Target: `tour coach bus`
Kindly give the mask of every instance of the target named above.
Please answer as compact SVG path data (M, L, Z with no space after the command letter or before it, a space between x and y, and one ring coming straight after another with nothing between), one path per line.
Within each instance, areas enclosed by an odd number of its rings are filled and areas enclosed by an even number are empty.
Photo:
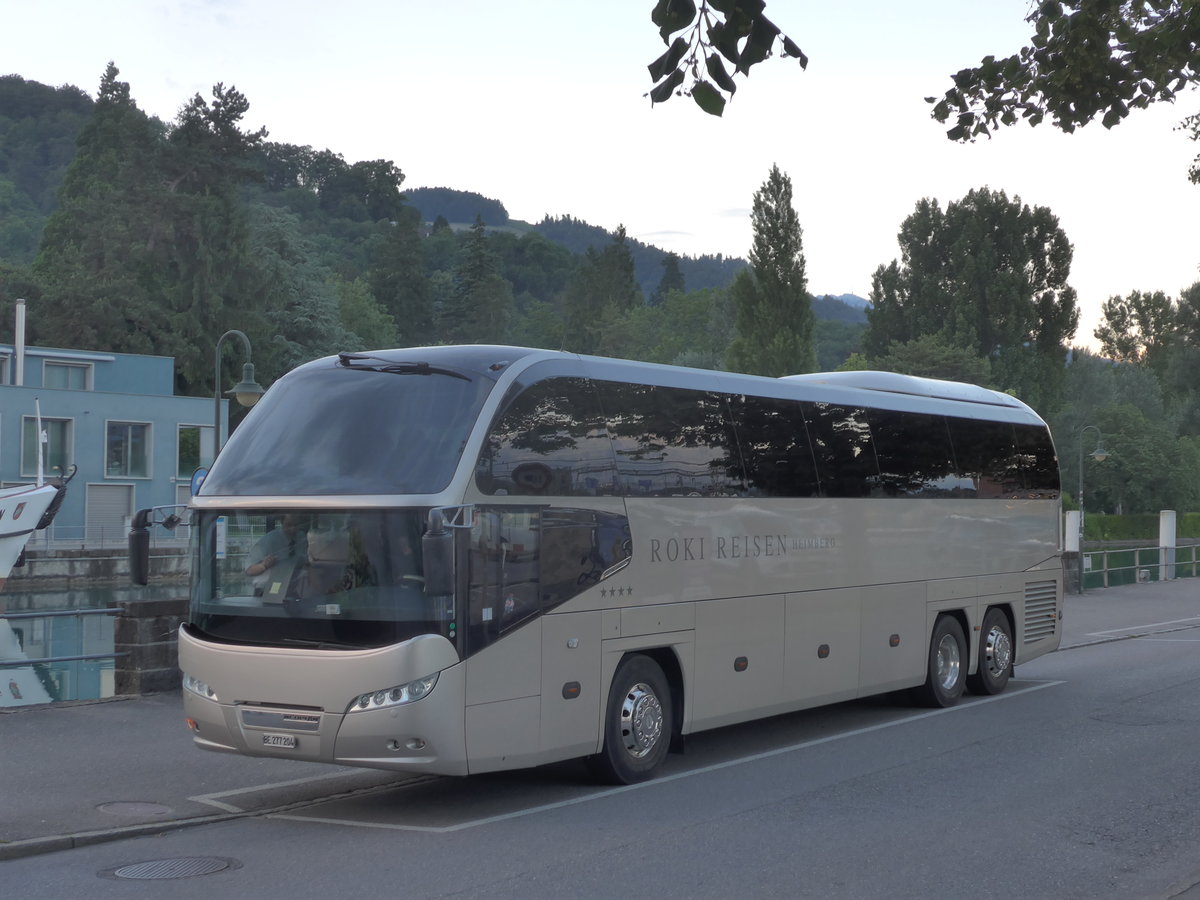
M585 757L606 780L629 783L649 776L689 732L905 688L918 703L949 707L967 688L984 695L1003 691L1014 666L1055 649L1061 640L1060 476L1048 426L1019 399L970 385L870 372L766 378L510 347L474 345L347 353L306 363L278 380L228 441L191 502L192 578L189 613L178 637L186 716L197 745L209 750L457 776Z

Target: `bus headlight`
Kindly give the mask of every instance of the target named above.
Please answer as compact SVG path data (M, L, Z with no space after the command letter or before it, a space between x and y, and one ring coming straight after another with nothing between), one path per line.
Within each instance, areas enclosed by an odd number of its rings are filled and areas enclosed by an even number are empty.
M351 702L348 712L355 712L401 705L417 701L432 691L438 679L438 673L430 675L405 684L361 694Z
M206 683L192 676L185 674L183 678L183 687L196 695L215 702L219 702L219 698L213 689Z

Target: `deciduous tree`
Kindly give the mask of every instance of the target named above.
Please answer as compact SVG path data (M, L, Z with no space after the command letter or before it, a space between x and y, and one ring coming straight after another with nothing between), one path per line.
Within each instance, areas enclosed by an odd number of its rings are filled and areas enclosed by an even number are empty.
M677 94L688 95L707 113L720 116L736 89L735 74L748 75L751 67L771 56L778 39L780 56L796 58L804 69L809 60L792 39L785 35L765 14L765 0L695 0L658 0L651 16L668 50L647 67L656 86L648 93L653 102L663 102Z
M973 355L990 361L992 386L1013 391L1036 406L1052 405L1056 399L1068 343L1078 324L1076 293L1068 284L1073 249L1054 215L1046 207L1030 207L1001 193L978 188L942 211L936 200L922 200L900 229L901 261L879 266L874 275L864 350L872 361L886 356L893 344L909 342L923 335L938 335L945 343L971 350Z
M953 84L941 98L928 97L935 120L953 123L946 135L953 140L970 140L1023 120L1035 126L1047 118L1059 129L1069 133L1099 117L1105 128L1113 128L1134 110L1161 102L1170 102L1195 83L1200 70L1200 5L1191 0L1140 0L1131 3L1114 0L1047 0L1033 4L1028 20L1035 29L1028 45L1008 57L987 56L977 65L953 74ZM1195 139L1200 138L1200 116L1193 115L1182 123ZM1189 173L1193 181L1200 181L1200 157Z

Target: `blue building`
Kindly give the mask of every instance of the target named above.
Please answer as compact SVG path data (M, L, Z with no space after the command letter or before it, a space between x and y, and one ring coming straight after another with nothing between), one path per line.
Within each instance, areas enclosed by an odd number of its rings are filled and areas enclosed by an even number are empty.
M213 459L215 406L213 398L178 397L173 395L174 358L25 346L18 340L17 345L0 345L0 481L5 485L31 482L37 475L35 398L40 408L46 442L45 475L56 476L76 465L78 470L62 507L50 529L36 537L31 546L86 547L116 546L125 542L131 516L139 508L188 502L191 472ZM226 428L229 401L220 399L221 431Z

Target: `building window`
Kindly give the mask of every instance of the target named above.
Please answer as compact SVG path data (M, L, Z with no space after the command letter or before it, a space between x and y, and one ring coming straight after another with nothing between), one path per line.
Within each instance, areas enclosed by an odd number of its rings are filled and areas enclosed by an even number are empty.
M149 445L150 425L142 423L108 422L107 426L106 447L106 463L105 474L109 477L149 477Z
M197 468L211 466L214 457L213 448L213 426L178 425L177 477L190 478Z
M75 390L90 390L91 365L85 364L78 364L46 361L44 365L43 374L43 385L47 388Z
M45 437L43 445L43 473L48 476L59 476L65 473L73 462L72 441L72 420L65 419L41 418L42 430ZM37 421L35 417L25 416L22 422L22 442L21 475L25 477L36 476L38 469L38 442Z

